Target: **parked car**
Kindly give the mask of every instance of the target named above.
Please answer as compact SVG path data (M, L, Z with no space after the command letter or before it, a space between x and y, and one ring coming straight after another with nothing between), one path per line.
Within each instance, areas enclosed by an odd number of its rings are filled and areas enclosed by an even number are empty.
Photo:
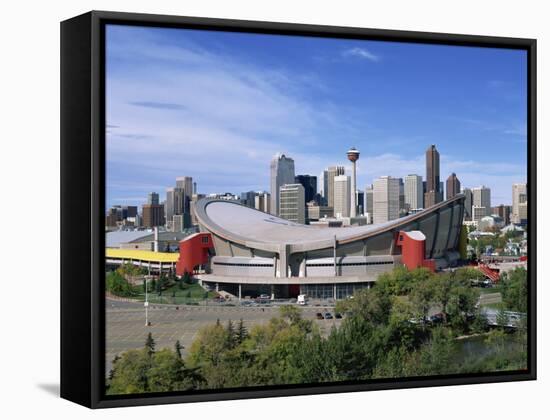
M326 312L324 315L324 318L327 319L333 319L333 317L331 313L330 312Z
M443 322L444 321L444 317L443 313L438 313L428 317L428 321L433 324L438 324Z
M411 318L410 320L409 318L409 323L417 325L423 325L427 322L422 318Z
M342 314L338 312L335 312L335 318L338 319L342 319Z
M318 319L322 319L320 320L324 319L323 314L319 312L317 313L316 314L316 318Z

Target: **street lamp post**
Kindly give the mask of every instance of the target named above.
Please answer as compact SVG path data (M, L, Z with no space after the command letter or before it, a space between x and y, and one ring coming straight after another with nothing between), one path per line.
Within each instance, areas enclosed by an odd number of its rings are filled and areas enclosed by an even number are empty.
M148 298L148 291L147 276L145 276L145 300L144 304L145 310L145 326L149 326L148 317L148 303L149 305Z

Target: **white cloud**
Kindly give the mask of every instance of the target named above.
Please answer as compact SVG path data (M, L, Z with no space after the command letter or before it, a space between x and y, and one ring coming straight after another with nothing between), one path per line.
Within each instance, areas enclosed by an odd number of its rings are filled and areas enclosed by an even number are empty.
M147 191L158 191L162 195L167 187L173 185L176 176L192 175L201 192L235 192L269 188L269 166L272 156L278 152L285 152L295 159L297 173L317 174L325 168L335 164L346 165L348 174L351 169L344 152L353 142L352 138L363 136L368 123L343 107L329 102L313 104L301 98L303 83L310 89L327 89L313 76L302 75L298 80L281 69L260 69L236 61L230 57L205 51L193 45L169 46L160 44L150 37L137 34L127 39L110 53L119 55L126 60L142 60L146 65L136 65L127 71L110 73L107 82L107 113L109 128L107 136L108 184L108 201L125 197L135 200L141 192L145 201ZM464 186L475 186L483 183L493 188L493 197L511 197L511 183L525 179L525 169L518 165L496 164L490 161L462 161L442 154L441 163L441 177L443 182L451 172L456 172ZM358 163L358 187L363 188L379 176L386 175L401 177L414 172L425 177L424 155L406 156L388 153L370 156L364 151ZM375 61L381 59L364 48L351 48L344 55ZM380 144L391 139L382 136L374 140ZM403 142L420 141L410 138L398 140ZM342 151L331 152L341 145ZM326 142L334 134L334 139Z
M374 62L376 62L380 61L380 56L376 55L364 48L359 47L356 47L343 51L342 55L346 57L353 56L351 57L356 57Z
M314 146L319 140L318 133L333 130L342 135L359 131L349 119L340 117L349 113L330 103L310 103L301 99L302 83L309 89L325 89L314 76L302 75L297 79L281 69L259 69L223 55L216 55L191 45L167 46L139 33L119 39L116 47L109 50L110 57L122 58L126 65L123 71L110 71L107 81L107 116L109 127L107 135L107 149L109 198L124 196L126 191L119 181L131 179L138 183L147 180L166 185L159 192L172 185L176 176L191 175L199 182L199 189L205 192L223 191L227 188L255 189L268 187L269 163L272 156L281 151L292 152Z

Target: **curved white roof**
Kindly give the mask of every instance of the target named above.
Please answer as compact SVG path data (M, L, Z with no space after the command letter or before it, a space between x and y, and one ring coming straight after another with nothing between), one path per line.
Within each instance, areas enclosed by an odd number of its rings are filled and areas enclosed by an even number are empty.
M463 197L457 196L452 199L438 204L421 212L381 224L344 227L331 227L321 228L307 225L299 224L244 206L237 202L220 200L202 199L196 203L196 215L202 225L208 230L224 238L243 243L249 242L271 244L295 244L328 241L336 239L341 242L346 242L386 231L422 217Z
M416 230L418 231L412 231L406 232L404 233L412 239L419 241L425 240L426 238L426 237L423 232Z

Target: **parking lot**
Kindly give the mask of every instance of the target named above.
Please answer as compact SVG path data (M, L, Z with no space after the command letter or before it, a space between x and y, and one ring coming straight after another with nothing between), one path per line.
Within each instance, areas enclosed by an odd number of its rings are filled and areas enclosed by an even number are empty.
M278 306L263 305L246 307L221 305L215 306L187 306L165 305L151 305L148 309L150 326L145 326L145 311L143 303L125 302L110 300L106 300L106 370L110 370L112 361L116 354L131 349L143 348L148 332L152 333L158 349L166 347L173 348L177 339L184 347L183 353L186 353L197 335L199 330L205 326L215 323L218 318L224 326L229 319L236 323L242 318L246 327L250 329L254 325L267 323L271 318L280 315ZM329 312L334 315L333 308L318 306L301 306L304 319L313 319L320 327L323 334L327 334L332 326L340 323L340 319L326 319L318 320L315 314Z

